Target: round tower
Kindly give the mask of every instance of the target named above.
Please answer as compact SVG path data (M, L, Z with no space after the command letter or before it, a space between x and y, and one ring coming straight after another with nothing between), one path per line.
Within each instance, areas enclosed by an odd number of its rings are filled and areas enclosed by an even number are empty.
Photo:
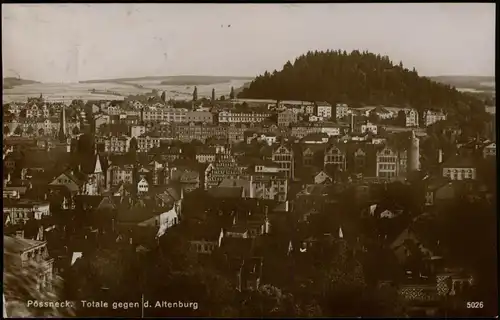
M412 130L411 139L411 141L408 158L408 170L409 172L414 171L416 171L420 170L420 159L419 140L414 133L416 132Z

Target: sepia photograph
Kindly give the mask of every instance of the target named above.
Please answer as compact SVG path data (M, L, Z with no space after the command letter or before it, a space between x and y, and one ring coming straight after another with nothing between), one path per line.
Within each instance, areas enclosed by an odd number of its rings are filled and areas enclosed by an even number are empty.
M4 245L3 318L180 318L364 318L371 317L402 318L498 317L498 250L495 61L496 3L14 3L2 4L3 238Z

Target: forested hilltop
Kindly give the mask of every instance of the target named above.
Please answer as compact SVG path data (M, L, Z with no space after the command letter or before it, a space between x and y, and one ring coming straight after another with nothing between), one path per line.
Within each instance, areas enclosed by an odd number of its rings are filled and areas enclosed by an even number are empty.
M281 71L267 72L259 76L237 96L241 98L253 98L289 100L326 101L333 104L339 102L346 103L353 106L360 105L410 106L419 110L431 108L443 109L451 113L457 112L463 115L484 110L481 100L460 92L448 85L435 82L425 77L420 77L415 69L411 70L404 67L402 61L395 65L389 57L371 53L366 51L362 53L356 50L350 53L339 51L310 52L297 58L293 64L289 60Z

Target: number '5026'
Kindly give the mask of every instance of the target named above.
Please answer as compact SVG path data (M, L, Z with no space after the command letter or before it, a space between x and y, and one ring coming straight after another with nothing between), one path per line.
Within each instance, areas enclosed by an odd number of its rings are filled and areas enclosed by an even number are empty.
M472 308L482 308L484 307L484 303L482 301L480 302L467 302L467 308L471 309Z

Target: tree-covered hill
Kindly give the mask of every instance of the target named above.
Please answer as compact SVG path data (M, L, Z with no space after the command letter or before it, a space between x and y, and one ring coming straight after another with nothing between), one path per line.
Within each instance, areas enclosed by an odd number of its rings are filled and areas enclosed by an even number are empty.
M354 106L364 104L368 105L411 106L420 110L430 108L443 109L453 114L459 113L465 121L466 115L476 112L482 113L484 109L480 100L460 92L448 85L435 82L425 77L420 77L415 69L409 70L403 66L402 61L396 64L391 61L389 57L367 52L360 52L356 50L350 53L339 51L310 52L297 58L293 64L289 60L281 71L267 72L259 76L237 96L241 98L254 98L290 100L325 101L332 103L342 102Z

